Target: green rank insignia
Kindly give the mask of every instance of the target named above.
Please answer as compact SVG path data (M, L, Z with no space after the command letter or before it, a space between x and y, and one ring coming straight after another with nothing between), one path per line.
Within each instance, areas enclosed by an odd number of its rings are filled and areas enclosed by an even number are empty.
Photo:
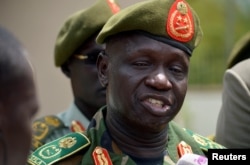
M83 134L79 132L74 132L76 133L71 133L64 136L46 144L40 147L31 154L28 159L28 163L31 165L50 165L63 159L71 155L90 145L90 142L88 138Z
M193 138L198 144L202 150L207 151L209 150L207 149L225 149L227 148L223 146L205 137L195 133L190 130L189 130L185 128L184 129L187 133L193 137Z

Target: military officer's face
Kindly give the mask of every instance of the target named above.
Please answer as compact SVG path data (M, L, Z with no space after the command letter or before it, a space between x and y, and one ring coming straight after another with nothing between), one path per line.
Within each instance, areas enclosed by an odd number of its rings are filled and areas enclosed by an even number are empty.
M38 103L36 91L32 73L31 71L27 71L24 75L21 75L18 79L11 83L11 81L8 86L5 90L5 94L3 98L1 95L0 114L5 117L1 119L1 131L0 146L1 150L0 159L0 164L5 162L5 165L22 165L26 164L27 160L27 156L30 150L31 139L32 131L31 127L31 123L34 117L38 110Z
M84 43L82 47L74 53L69 61L68 67L69 69L69 76L71 80L72 87L74 96L76 103L81 110L82 106L84 110L85 109L91 110L93 111L88 113L90 113L90 117L102 106L106 103L106 88L102 87L98 79L96 61L99 53L103 50L103 46L96 44L95 39L95 37L93 37L85 43Z
M156 130L165 128L166 124L167 123L172 120L179 111L183 103L187 88L189 61L188 55L181 50L166 44L141 35L126 34L110 40L107 44L106 53L108 57L105 56L98 61L99 76L102 83L107 85L108 111L113 114L115 112L117 120L125 120L129 125L147 129Z

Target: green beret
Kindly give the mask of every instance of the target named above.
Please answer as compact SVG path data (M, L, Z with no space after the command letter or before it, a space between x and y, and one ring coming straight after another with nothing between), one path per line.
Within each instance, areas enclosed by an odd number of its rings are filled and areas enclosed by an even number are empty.
M238 41L236 43L232 50L231 54L229 56L227 63L227 68L230 68L239 62L248 58L250 58L250 32L249 32L246 34Z
M86 9L81 10L71 15L66 21L59 32L58 37L57 35L56 42L54 52L55 65L60 66L66 62L68 58L72 55L74 51L93 35L96 33L98 33L109 18L120 10L120 9L117 3L113 0L98 0L95 4L90 7Z
M122 10L118 13L110 18L108 22L106 23L96 39L98 43L105 43L107 38L118 33L129 31L141 31L145 34L155 39L166 43L181 49L191 55L194 48L199 44L203 34L200 24L199 18L195 12L185 0L149 0L134 4Z

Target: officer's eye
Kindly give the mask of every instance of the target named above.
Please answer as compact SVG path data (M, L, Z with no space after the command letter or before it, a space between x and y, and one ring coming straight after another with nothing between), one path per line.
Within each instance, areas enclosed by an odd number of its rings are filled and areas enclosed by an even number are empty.
M179 67L171 67L170 70L175 73L180 74L178 73L182 73L182 69Z
M148 63L144 62L137 62L133 64L136 66L148 66Z

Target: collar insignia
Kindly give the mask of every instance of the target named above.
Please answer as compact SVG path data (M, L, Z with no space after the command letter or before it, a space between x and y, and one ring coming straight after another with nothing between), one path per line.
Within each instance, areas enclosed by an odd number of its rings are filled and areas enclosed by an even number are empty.
M113 165L107 150L104 148L97 146L93 152L92 153L93 158L95 163L95 165Z
M74 120L71 122L71 124L70 128L72 132L84 132L85 130L84 126L78 121Z
M191 146L186 143L187 142L181 141L178 145L177 147L178 151L179 157L181 157L185 154L189 153L193 153L192 150Z

